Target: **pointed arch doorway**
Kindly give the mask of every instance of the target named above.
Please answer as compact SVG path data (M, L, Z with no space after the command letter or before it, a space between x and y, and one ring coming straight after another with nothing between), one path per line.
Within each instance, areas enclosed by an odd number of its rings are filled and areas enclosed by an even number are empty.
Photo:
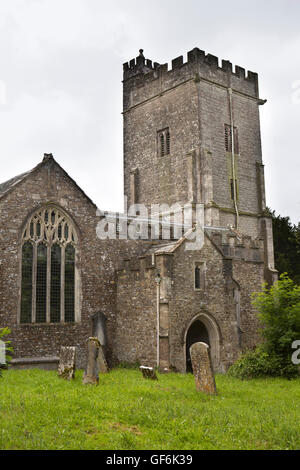
M190 354L189 350L192 344L196 342L203 342L209 345L212 362L214 370L218 370L220 365L220 336L218 327L215 321L211 317L211 316L205 313L202 313L193 318L189 324L185 332L184 343L184 350L185 358L186 372L192 372L192 368Z
M186 339L186 372L192 372L192 367L190 354L189 350L192 345L197 342L204 342L210 346L209 335L206 326L197 318L190 326L187 332Z

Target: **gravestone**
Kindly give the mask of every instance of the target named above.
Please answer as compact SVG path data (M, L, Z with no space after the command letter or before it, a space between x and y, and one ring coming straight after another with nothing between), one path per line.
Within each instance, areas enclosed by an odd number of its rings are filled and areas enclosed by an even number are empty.
M67 380L70 380L75 378L75 364L76 348L74 347L67 347L61 346L60 351L60 356L58 368L58 376Z
M142 373L144 378L146 378L154 380L158 380L155 370L152 367L140 366L140 369Z
M83 377L83 383L86 384L90 384L97 385L99 381L98 372L98 354L100 346L100 343L98 339L94 337L90 337L88 340L88 358L86 371Z
M209 347L206 343L198 342L193 344L190 348L190 353L192 365L193 373L195 378L196 390L204 392L208 394L215 394L217 393L215 381L209 349Z

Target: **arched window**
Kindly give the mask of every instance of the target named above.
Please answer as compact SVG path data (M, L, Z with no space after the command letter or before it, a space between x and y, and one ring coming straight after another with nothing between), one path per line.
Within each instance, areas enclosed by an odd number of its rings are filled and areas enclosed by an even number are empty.
M76 318L76 267L75 262L78 239L74 225L68 216L54 206L47 206L37 211L28 221L22 235L22 264L20 323L41 323L74 322Z

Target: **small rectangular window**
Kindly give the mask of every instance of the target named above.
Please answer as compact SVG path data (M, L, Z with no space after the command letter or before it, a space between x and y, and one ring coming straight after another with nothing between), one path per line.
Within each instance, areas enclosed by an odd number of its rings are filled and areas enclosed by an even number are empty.
M199 266L196 266L195 269L195 289L200 289L201 287L201 275Z
M205 262L196 262L194 266L194 289L197 290L204 290L205 288Z

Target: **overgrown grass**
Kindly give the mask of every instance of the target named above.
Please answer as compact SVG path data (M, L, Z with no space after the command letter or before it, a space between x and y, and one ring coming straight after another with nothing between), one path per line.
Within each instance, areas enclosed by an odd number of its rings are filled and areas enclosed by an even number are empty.
M191 374L184 375L172 373L160 376L158 381L144 380L139 371L119 368L100 376L99 386L82 386L82 372L77 370L75 380L71 383L58 378L56 371L26 370L5 370L0 383L0 449L108 449L112 450L149 449L177 450L206 449L300 449L300 379L291 380L272 378L245 381L222 375L216 377L218 396L207 396L195 390L194 379Z

